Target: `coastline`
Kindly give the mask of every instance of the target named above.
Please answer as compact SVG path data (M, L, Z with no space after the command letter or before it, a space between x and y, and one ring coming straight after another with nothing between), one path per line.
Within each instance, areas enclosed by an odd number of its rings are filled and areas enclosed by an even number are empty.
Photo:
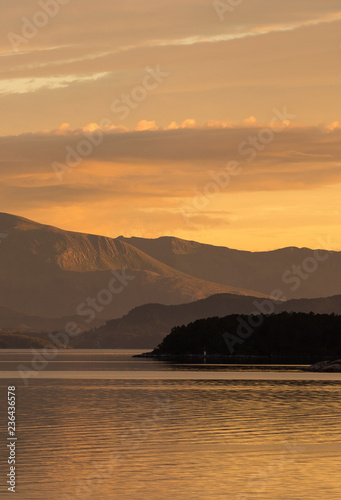
M187 362L191 361L202 362L209 361L214 363L235 364L268 364L305 365L309 365L323 361L335 361L340 359L341 355L331 356L306 356L302 355L292 356L267 356L239 355L203 354L182 354L160 353L154 353L153 351L134 355L133 357L136 358L153 359L163 361L170 361Z

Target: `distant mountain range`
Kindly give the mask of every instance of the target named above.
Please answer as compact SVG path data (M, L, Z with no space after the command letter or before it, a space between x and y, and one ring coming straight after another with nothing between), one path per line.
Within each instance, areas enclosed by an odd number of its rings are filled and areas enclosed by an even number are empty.
M157 239L131 238L120 237L119 240L126 242L157 260L177 270L198 278L243 289L254 290L261 293L270 294L275 289L281 289L287 299L300 298L316 298L341 294L341 252L317 250L306 248L289 247L267 252L253 252L237 250L168 237L162 237Z
M48 340L43 339L38 337L28 336L20 334L10 333L5 333L0 330L0 349L42 349L49 344Z
M39 334L59 330L64 330L66 324L70 322L76 322L81 330L85 331L89 329L84 320L77 316L73 316L57 318L49 318L30 315L9 309L4 307L0 307L0 329L7 332L28 333L35 333ZM105 324L105 320L94 319L91 326L96 327Z
M23 218L0 213L0 233L8 235L0 241L0 306L37 316L50 317L58 317L79 314L82 320L92 317L89 310L94 311L96 318L111 319L123 315L136 306L156 301L166 304L178 304L200 299L218 293L229 293L264 296L262 292L243 289L192 276L169 266L161 262L120 238L115 239L99 236L65 231L33 222ZM107 289L112 280L114 292L109 302L110 293L104 291L98 299L99 292ZM95 299L96 305L87 307L87 300ZM113 277L112 270L116 270L118 274ZM103 308L101 301L108 302ZM119 279L124 268L123 278Z
M268 297L275 289L279 290L281 299L304 299L308 302L300 302L298 311L339 312L339 298L330 297L341 294L341 252L318 251L291 247L268 252L247 252L168 237L152 239L118 237L113 238L67 231L41 224L10 214L0 213L0 330L7 331L45 333L63 328L67 321L76 321L82 331L91 329L94 336L91 342L103 345L104 337L111 346L154 347L172 326L189 322L202 317L235 313L250 313L254 308L254 300ZM78 340L85 345L91 339L86 335ZM111 321L108 325L93 332L106 321ZM285 302L286 309L294 305Z
M186 325L198 319L214 317L222 317L233 314L270 313L293 312L328 314L336 314L341 315L341 295L326 298L310 299L296 299L285 302L274 302L269 299L262 299L254 297L246 297L227 294L219 294L192 303L173 306L167 306L159 304L149 304L135 308L127 315L121 318L109 321L106 325L85 333L77 337L73 345L82 348L139 348L146 349L155 348L170 332L173 327Z

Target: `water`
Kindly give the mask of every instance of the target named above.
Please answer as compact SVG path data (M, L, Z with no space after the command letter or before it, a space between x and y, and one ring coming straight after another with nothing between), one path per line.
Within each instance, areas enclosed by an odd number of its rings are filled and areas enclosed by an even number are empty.
M302 372L301 367L244 367L220 365L176 364L131 358L131 353L113 352L66 352L56 358L25 385L16 370L19 363L29 367L33 355L22 352L0 353L1 480L0 499L13 498L6 490L7 459L5 422L7 385L13 385L17 387L17 499L22 500L88 499L93 500L206 500L217 499L248 500L255 499L270 500L336 500L340 498L340 467L341 415L340 404L341 374L319 374Z

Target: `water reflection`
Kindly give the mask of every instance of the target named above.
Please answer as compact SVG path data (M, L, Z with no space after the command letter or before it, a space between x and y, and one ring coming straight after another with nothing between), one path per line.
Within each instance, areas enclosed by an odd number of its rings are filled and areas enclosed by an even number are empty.
M153 380L73 379L71 370L67 378L31 380L27 388L18 381L18 492L15 497L20 500L73 499L109 500L116 498L123 500L189 500L226 499L239 500L260 499L265 500L338 499L339 493L341 411L339 402L341 385L339 380L298 380L298 370L289 372L296 380L275 380L281 373L266 372L267 380L256 379L259 372L251 372L247 380L193 380L189 379L161 380L155 371ZM116 371L122 370L117 366L131 366L131 372L140 371L140 361L125 360L126 365L120 359L112 364ZM7 381L3 378L0 389L1 401L5 401ZM168 365L166 370L177 371L177 376L186 375L181 367ZM0 497L6 498L6 490L1 482ZM97 363L107 363L108 359L97 359Z

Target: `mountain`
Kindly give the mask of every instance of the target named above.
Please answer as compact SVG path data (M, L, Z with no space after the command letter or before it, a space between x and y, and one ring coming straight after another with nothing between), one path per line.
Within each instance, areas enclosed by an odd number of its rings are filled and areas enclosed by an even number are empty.
M244 289L255 290L269 295L275 289L281 289L287 299L300 298L316 298L341 294L341 252L330 251L291 247L265 252L256 252L242 251L184 240L172 237L162 237L157 239L131 238L119 238L155 259L177 270L198 278Z
M151 348L156 346L169 332L173 326L185 324L200 318L214 316L224 316L228 314L249 312L255 308L254 303L256 297L240 296L229 294L217 294L204 299L186 304L176 305L148 304L135 308L122 318L112 320L102 327L90 331L78 337L74 346L82 348L90 348L94 347L109 348Z
M14 215L0 213L0 305L31 315L51 318L77 315L92 328L94 319L112 319L127 313L136 306L152 302L159 302L165 304L179 304L193 301L218 293L231 293L263 296L264 294L195 277L173 268L161 262L120 238L114 239L95 235L64 231L55 227L43 225Z
M67 323L76 322L81 330L81 331L85 331L89 329L86 323L78 316L73 316L57 318L47 318L36 316L34 316L9 309L4 307L0 307L0 324L2 330L8 332L44 334L53 331L64 330ZM94 319L91 326L96 326L98 327L104 324L105 320Z
M341 315L341 295L336 295L336 296L316 298L314 299L301 299L291 300L278 304L275 309L275 312L297 312L308 313L313 312L316 314L334 314Z
M275 303L267 299L260 299L255 297L239 296L228 294L219 294L191 303L173 306L167 306L159 304L149 304L135 308L129 313L121 318L109 321L106 325L80 335L74 343L74 347L87 348L138 348L147 349L156 347L171 330L175 326L186 325L196 320L212 317L222 317L233 314L246 314L266 312L294 312L328 314L341 314L341 295L332 297L315 299L301 299Z
M0 330L0 349L41 349L50 344L48 341L38 337L26 336L26 335L11 333L5 333Z
M268 297L274 289L280 290L280 299L319 299L313 306L310 301L298 305L300 312L304 306L318 313L331 305L331 298L324 304L321 298L341 294L341 252L290 247L269 252L246 252L168 237L152 239L118 237L112 238L63 230L9 214L0 213L0 314L0 329L27 333L60 329L69 319L79 324L81 330L92 330L104 321L117 319L120 325L110 342L119 344L119 337L128 334L124 341L131 346L133 337L136 346L146 347L159 340L172 326L192 321L201 317L251 312L253 297ZM229 294L228 305L221 305L221 299L191 304L220 294ZM162 306L186 305L190 308L167 310ZM148 305L141 313L144 318L138 318L139 306ZM285 306L294 308L296 304L288 302ZM339 306L334 303L332 311Z

